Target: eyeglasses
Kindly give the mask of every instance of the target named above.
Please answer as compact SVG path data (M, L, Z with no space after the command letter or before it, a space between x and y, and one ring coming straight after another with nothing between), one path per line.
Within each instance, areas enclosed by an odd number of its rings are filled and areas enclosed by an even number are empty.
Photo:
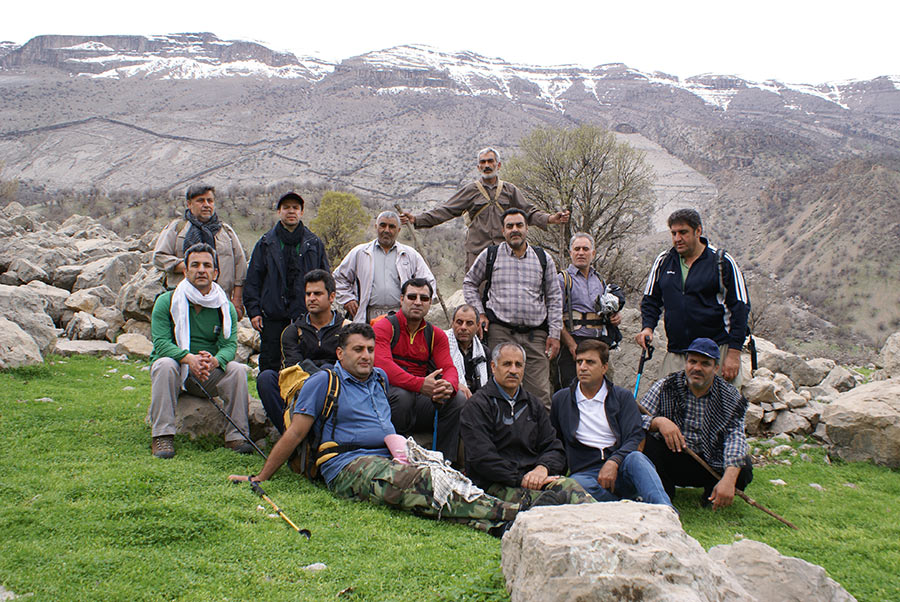
M406 298L411 301L416 301L417 299L422 302L427 302L431 300L431 296L424 294L420 294L410 293L406 294Z

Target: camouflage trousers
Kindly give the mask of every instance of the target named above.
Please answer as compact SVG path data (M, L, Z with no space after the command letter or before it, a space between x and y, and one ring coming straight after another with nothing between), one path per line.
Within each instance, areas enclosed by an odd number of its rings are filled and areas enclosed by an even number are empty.
M440 509L434 508L431 476L429 468L404 465L379 456L363 456L354 460L338 473L328 486L339 497L387 505L421 516L461 523L485 532L503 526L514 519L518 509L518 504L507 502L488 495L482 495L471 502L467 502L454 493L449 496L446 505Z
M549 483L541 490L528 489L521 487L510 487L498 484L494 484L486 489L486 493L507 502L520 504L527 495L529 507L543 491L554 491L564 496L567 504L591 503L596 501L576 480L566 477L561 477Z

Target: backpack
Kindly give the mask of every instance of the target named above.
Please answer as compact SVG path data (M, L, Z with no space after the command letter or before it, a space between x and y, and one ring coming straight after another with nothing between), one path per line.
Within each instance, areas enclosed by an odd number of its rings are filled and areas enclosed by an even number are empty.
M293 472L300 473L313 481L320 476L319 465L344 450L334 450L338 445L332 441L321 443L326 421L333 415L336 419L332 421L332 435L334 431L337 414L338 400L340 393L340 378L334 370L324 370L328 375L328 382L325 400L320 415L322 419L322 430L317 433L315 428L311 428L294 452L289 462L289 466ZM284 415L285 431L290 426L293 408L293 403L288 403L285 408ZM308 378L308 373L296 391L294 399Z
M565 327L570 334L575 330L571 293L573 283L571 275L565 270L559 272L563 279L563 306L566 317L564 320ZM595 323L591 323L595 321L582 320L578 328L585 326L598 329L604 327L607 329L607 335L601 335L600 339L608 345L611 350L617 348L619 343L622 339L621 333L618 327L607 322ZM611 284L607 286L606 282L601 280L605 290L615 295L620 301L619 311L623 308L625 303L625 298L619 286Z
M487 313L487 306L488 296L491 286L494 266L497 256L499 245L490 245L487 250L484 284L482 296L482 305ZM531 245L537 255L541 268L542 292L546 300L547 281L546 276L547 259L546 252L542 247Z

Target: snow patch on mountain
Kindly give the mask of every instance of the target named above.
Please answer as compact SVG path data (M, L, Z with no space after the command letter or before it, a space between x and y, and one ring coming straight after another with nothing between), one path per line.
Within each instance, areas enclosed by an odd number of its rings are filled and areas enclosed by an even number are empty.
M203 79L238 76L243 77L252 76L270 78L319 80L332 70L333 66L311 61L299 64L274 67L256 60L245 60L218 64L215 60L207 57L190 58L184 57L157 57L149 60L138 58L139 64L124 66L117 66L97 74L82 74L94 78L105 78L122 79L132 77L157 77L161 79ZM102 57L96 57L92 60L103 62ZM122 57L126 60L134 60L135 57Z
M83 43L67 47L60 48L60 50L89 51L114 52L114 49L100 42L94 41L89 41Z

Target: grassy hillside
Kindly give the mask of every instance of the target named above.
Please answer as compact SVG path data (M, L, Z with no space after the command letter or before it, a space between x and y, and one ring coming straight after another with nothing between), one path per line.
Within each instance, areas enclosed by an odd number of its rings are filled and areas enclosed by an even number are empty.
M43 367L0 373L0 525L0 584L17 594L34 593L33 600L395 600L492 601L508 599L500 572L500 541L465 527L426 520L383 508L336 499L323 488L282 469L265 487L293 521L312 531L312 540L303 540L270 513L246 486L228 484L226 475L258 472L260 458L237 455L221 447L221 441L176 439L177 457L166 462L149 455L149 429L144 423L151 389L144 362L89 358L52 359ZM900 474L864 463L827 465L821 449L797 450L809 455L809 462L793 456L793 465L773 464L757 469L749 493L801 527L795 532L741 502L718 514L696 507L699 490L681 489L675 500L687 531L707 547L746 537L766 542L783 553L821 564L860 601L899 600L900 522L896 501L900 493ZM303 568L319 561L328 567L316 573ZM786 486L773 486L769 479L784 479Z

